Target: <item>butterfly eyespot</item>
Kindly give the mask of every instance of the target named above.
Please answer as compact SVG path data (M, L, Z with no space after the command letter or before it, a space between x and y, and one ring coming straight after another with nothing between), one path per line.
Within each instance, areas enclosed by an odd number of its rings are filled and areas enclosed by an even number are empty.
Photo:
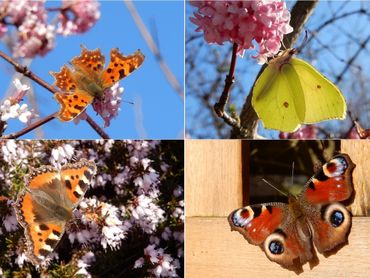
M284 102L283 105L286 109L287 108L289 107L289 103L288 102Z
M344 221L344 215L341 211L337 210L334 210L330 217L330 224L335 228L339 227Z
M280 241L274 240L275 241L271 241L269 245L269 249L272 254L277 255L282 254L284 251L284 249L283 245Z
M321 85L317 85L317 88L320 89L321 89Z
M112 71L111 67L110 69L109 67L107 70L107 73L111 73Z

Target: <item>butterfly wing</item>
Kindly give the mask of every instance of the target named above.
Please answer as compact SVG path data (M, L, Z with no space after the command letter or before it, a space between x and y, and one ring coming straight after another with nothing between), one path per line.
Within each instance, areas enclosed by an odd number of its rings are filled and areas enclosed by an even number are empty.
M70 92L74 91L77 87L77 84L72 72L67 66L63 66L60 72L50 72L50 74L54 76L55 81L55 85L63 92Z
M93 177L96 173L96 166L94 162L83 159L76 163L72 164L68 164L62 167L61 172L61 179L67 190L63 190L64 194L63 198L66 205L70 205L75 208L79 202L83 197L86 191L91 183Z
M72 59L71 63L75 70L81 74L86 77L90 77L90 81L97 81L99 78L103 69L105 62L105 57L101 52L99 48L91 51L82 45L81 46L82 51L80 55Z
M102 74L101 79L104 89L110 87L117 82L127 76L140 66L143 62L145 57L138 49L134 54L127 56L122 55L116 48L111 50L110 58L110 62L109 64Z
M262 122L264 127L270 129L274 129L287 132L291 132L299 128L304 119L305 111L306 107L302 89L297 75L288 62L284 65L280 56L279 59L271 61L259 77L254 85L252 93L252 105L255 111Z
M267 203L264 204L248 206L234 211L229 215L228 220L232 230L240 232L249 243L260 246L270 260L278 263L286 267L292 266L297 262L302 264L308 261L312 258L312 245L306 225L301 226L293 219L289 212L288 205L283 203Z
M320 122L325 120L336 119L344 119L346 114L346 102L340 90L329 80L308 63L298 58L292 58L291 65L299 78L305 101L306 106L304 118L304 123L308 124Z
M82 113L87 107L94 99L94 97L84 91L80 90L75 91L70 93L56 93L54 96L61 106L57 116L60 120L64 122L72 120Z
M330 161L323 165L320 171L313 176L306 185L299 198L302 205L302 210L307 210L304 212L312 231L313 241L318 251L321 253L328 251L345 242L351 226L351 215L344 205L339 202L349 199L353 193L352 176L352 172L355 166L347 154L340 154L333 157Z
M343 119L345 116L346 106L344 98L336 86L327 79L309 64L300 59L292 58L291 52L284 52L281 56L271 61L257 80L253 88L252 97L252 104L258 116L261 120L265 128L269 128L287 132L292 132L298 129L301 123L315 123L326 120L333 119Z

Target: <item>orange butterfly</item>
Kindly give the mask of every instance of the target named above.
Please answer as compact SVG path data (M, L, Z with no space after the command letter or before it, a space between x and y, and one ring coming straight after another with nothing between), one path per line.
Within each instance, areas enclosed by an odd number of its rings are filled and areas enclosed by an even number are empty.
M145 57L138 49L133 55L125 56L115 48L110 51L110 61L106 69L103 69L106 61L99 48L91 51L82 46L82 51L80 55L72 59L71 64L73 68L72 70L64 64L60 72L49 72L55 77L55 84L63 93L55 93L55 98L60 103L61 107L57 117L63 122L72 120L82 113L91 102L95 99L102 99L105 89L109 88L117 82L127 76L136 69L143 63Z

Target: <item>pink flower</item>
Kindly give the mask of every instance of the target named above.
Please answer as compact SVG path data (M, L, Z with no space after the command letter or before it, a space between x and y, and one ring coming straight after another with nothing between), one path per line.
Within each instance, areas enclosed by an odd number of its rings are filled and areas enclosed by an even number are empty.
M298 130L292 133L282 132L280 132L279 137L281 139L312 139L317 138L317 128L313 125L307 125L300 127Z
M280 42L285 34L292 32L292 28L289 24L290 18L290 14L286 7L285 3L278 0L267 1L265 0L255 0L251 1L190 1L190 3L198 9L190 20L199 27L195 31L204 31L205 40L209 43L216 43L221 45L226 41L238 44L238 54L242 56L245 49L254 49L253 40L259 45L259 51L258 55L253 57L261 63L266 61L268 57L275 55L279 51L281 44Z
M96 22L100 18L99 3L95 0L74 1L68 0L63 0L63 6L64 8L61 12L59 16L59 21L57 32L64 35L83 33L89 30ZM68 17L73 13L73 18Z
M112 86L112 87L105 90L103 99L101 100L95 99L92 105L93 105L93 109L102 117L105 123L104 122L104 127L108 127L110 124L110 120L116 117L120 109L121 97L124 88L120 87L118 81L117 83Z

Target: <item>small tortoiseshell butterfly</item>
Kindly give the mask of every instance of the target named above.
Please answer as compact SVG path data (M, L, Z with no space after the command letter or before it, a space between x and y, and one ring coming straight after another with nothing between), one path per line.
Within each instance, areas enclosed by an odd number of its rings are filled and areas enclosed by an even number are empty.
M72 217L72 213L83 197L90 184L93 177L96 173L96 166L94 162L83 159L77 163L64 165L60 170L50 166L43 166L37 169L32 169L26 179L26 187L18 196L15 206L16 215L19 222L24 229L25 236L27 241L27 256L34 265L39 265L55 248L64 233L65 227L68 222Z
M313 244L317 251L324 254L346 242L351 226L351 214L341 202L350 199L353 191L352 178L352 171L355 166L347 154L340 154L335 156L328 162L307 182L298 196L289 196L288 204L279 202L251 205L234 211L229 215L228 220L232 230L239 231L250 244L259 245L270 260L278 263L287 268L294 266L299 266L313 259L314 255Z

